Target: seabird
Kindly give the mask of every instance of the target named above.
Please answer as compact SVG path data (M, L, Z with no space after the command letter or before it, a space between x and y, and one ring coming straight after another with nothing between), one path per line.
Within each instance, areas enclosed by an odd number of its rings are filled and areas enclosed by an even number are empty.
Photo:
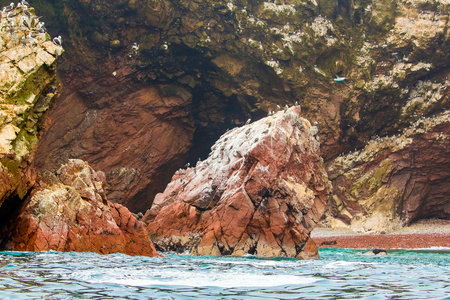
M30 19L32 15L28 10L27 7L25 6L23 10L23 13L29 17Z
M251 120L252 119L248 119L245 124L247 125L250 124Z
M30 29L30 27L25 17L22 16L22 21L23 25L29 29Z
M26 0L22 0L21 3L21 5L26 6L30 6L30 5Z
M26 38L24 37L22 37L21 41L23 46L26 46Z
M35 35L34 35L30 32L29 31L28 38L29 43L30 41L31 46L36 46L38 45L38 41L35 39Z
M336 74L335 73L336 78L332 79L337 82L342 82L346 80L348 78L344 77L340 77Z
M17 16L18 14L19 13L13 14L10 12L7 13L7 18L13 18Z
M59 37L52 38L54 39L52 40L55 45L63 46L62 45L62 40L61 36L57 36Z
M9 6L4 7L3 10L5 12L9 12L14 9L14 4L12 1Z

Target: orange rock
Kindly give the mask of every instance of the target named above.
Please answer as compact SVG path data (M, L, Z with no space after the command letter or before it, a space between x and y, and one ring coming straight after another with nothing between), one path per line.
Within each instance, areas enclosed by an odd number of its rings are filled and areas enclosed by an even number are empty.
M265 257L280 256L308 258L317 256L317 249L309 238L309 233L322 214L331 191L331 186L319 155L319 144L316 137L311 132L313 128L307 120L299 117L300 107L295 107L245 126L231 130L222 136L213 147L208 159L198 163L196 167L178 171L163 193L156 196L152 207L144 217L153 241L159 249L183 252L189 249L193 255L243 255L247 253Z
M94 171L87 163L81 160L70 160L67 164L62 166L55 174L46 174L43 178L45 188L37 188L22 209L16 221L15 229L12 234L10 244L13 250L20 251L46 251L50 250L63 251L83 251L96 252L104 254L119 252L131 255L139 255L154 256L158 255L149 237L144 223L138 220L123 206L119 204L113 204L106 199L102 184L103 173Z

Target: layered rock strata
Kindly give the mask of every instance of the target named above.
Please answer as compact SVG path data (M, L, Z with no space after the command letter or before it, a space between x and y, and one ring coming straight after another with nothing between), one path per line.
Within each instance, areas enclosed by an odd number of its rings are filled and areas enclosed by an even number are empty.
M148 236L144 223L137 220L123 205L110 203L105 196L104 184L106 177L103 172L94 170L85 162L81 160L70 160L67 164L63 165L54 173L46 172L42 177L23 207L17 219L10 239L10 245L13 250L20 251L44 251L53 250L60 251L97 252L103 254L119 252L131 255L139 255L154 256L158 255Z
M199 161L195 167L177 171L164 192L157 195L151 208L144 217L153 241L160 250L182 252L188 249L192 255L239 255L250 254L267 257L280 256L304 258L317 257L317 248L308 235L324 211L331 189L319 152L319 145L316 127L300 116L300 106L285 109L251 124L230 130L215 143L208 158L203 161Z
M374 138L362 149L336 158L328 167L328 173L333 183L334 189L334 194L322 225L333 228L345 227L359 232L370 233L392 232L400 227L422 219L450 219L450 111L428 118L422 117L400 134Z
M44 116L54 100L58 83L56 77L56 61L63 52L62 47L53 43L36 16L33 8L20 5L14 8L8 7L0 11L0 228L14 209L18 207L30 188L35 183L35 174L33 165L34 155L40 133L44 125Z

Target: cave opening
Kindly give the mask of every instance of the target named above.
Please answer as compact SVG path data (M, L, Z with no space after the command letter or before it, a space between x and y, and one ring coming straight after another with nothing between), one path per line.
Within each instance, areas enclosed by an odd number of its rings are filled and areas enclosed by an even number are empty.
M11 196L5 199L5 201L1 204L0 209L0 251L6 251L11 250L9 244L11 235L14 231L15 222L20 212L21 208L26 198L27 200L30 193L29 191L28 193L23 199L16 195Z

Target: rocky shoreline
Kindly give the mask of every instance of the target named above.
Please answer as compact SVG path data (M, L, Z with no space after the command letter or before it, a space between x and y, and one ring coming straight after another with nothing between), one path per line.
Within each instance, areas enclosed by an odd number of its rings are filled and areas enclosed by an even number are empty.
M422 234L392 234L362 235L318 237L313 237L314 242L316 243L318 248L343 248L366 249L417 249L439 247L450 248L450 233L437 233L433 234L426 233Z
M450 221L446 220L427 220L401 229L389 234L363 234L354 232L349 230L341 229L317 228L312 231L311 237L316 244L318 248L343 248L366 249L376 248L381 249L417 249L441 247L446 248L450 248Z

